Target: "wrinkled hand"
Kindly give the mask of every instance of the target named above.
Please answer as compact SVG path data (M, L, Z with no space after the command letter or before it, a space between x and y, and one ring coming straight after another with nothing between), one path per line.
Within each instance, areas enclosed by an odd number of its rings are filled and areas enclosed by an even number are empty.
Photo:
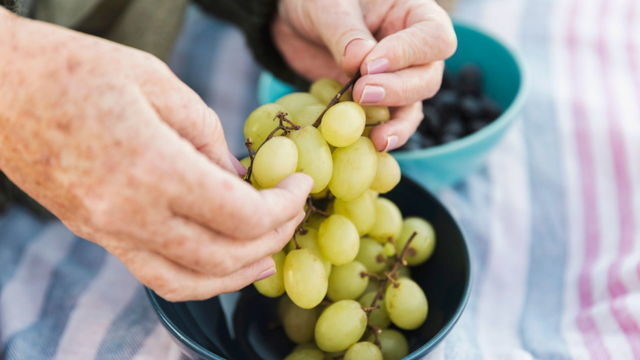
M18 18L0 10L0 167L13 181L55 214L74 232L102 246L120 259L138 279L168 300L202 299L241 288L276 269L270 256L286 244L303 215L303 206L311 184L310 178L301 174L292 175L274 189L257 191L238 177L217 116L195 93L177 79L162 62L143 52L46 24Z
M274 42L286 60L295 71L313 80L322 77L338 78L345 82L348 74L353 74L359 69L362 75L355 85L353 95L354 99L364 105L380 105L393 106L392 120L375 128L371 136L378 150L390 150L401 146L416 129L423 118L421 100L433 96L440 86L444 65L443 60L452 55L457 44L451 21L445 11L433 0L281 0L278 14L272 28Z

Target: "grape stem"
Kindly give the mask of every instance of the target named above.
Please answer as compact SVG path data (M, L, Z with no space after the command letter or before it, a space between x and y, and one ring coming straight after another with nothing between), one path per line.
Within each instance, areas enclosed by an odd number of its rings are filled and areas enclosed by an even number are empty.
M277 118L279 122L278 126L271 131L267 136L263 142L254 153L251 149L252 142L250 138L245 139L245 145L249 153L250 163L247 170L244 180L250 183L253 169L253 165L255 156L262 146L269 140L275 136L278 131L282 131L282 135L286 136L289 132L300 129L300 126L296 124L291 121L286 117L289 114L282 112L278 112L274 118Z
M367 313L372 312L372 311L380 309L380 305L375 305L377 306L368 306L362 307L362 310L366 312Z
M329 108L338 103L340 99L344 94L346 92L351 88L360 77L361 75L358 70L351 79L345 84L343 88L339 90L337 94L334 96L321 113L313 124L314 127L318 127L320 124L323 116Z
M374 344L378 346L378 347L382 347L381 346L379 339L379 335L382 331L382 329L376 326L369 324L367 324L367 327L372 330L372 331L374 338Z
M387 281L391 281L396 286L397 274L401 266L406 266L406 257L408 253L410 245L417 234L418 233L414 231L403 248L399 256L397 256L390 271L385 272L385 276L378 285L378 290L370 306L375 306L379 300L383 300L383 293L386 288Z

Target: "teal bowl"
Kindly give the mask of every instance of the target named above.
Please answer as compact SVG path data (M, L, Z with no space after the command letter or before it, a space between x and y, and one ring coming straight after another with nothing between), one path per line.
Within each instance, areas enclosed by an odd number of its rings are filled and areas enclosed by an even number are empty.
M504 111L501 116L488 125L474 133L449 143L418 150L393 152L401 167L404 174L410 176L424 186L434 191L459 181L482 165L490 151L502 138L509 127L517 118L522 109L525 95L526 83L525 69L523 63L515 52L494 37L482 31L467 25L456 23L455 28L458 39L458 50L446 63L447 70L455 73L465 63L475 63L483 72L485 93L499 104ZM280 97L296 90L291 86L278 80L268 73L263 73L259 79L258 90L258 99L261 104L275 101Z
M277 300L264 297L257 292L252 285L238 292L219 296L203 301L167 302L148 288L147 291L151 304L161 321L189 360L282 360L295 346L287 338L281 327L277 326ZM420 216L430 221L439 239L433 255L426 263L411 268L412 276L425 292L429 301L429 314L426 322L419 328L405 333L409 343L410 353L403 359L418 360L433 350L453 328L466 306L469 297L471 267L468 250L463 234L451 215L438 200L421 186L407 178L403 178L400 184L386 196L395 202L406 216Z

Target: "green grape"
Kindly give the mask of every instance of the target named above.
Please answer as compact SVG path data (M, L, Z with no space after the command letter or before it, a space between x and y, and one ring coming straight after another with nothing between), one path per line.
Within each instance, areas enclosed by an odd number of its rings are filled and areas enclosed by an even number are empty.
M383 360L383 356L381 350L374 344L370 342L358 342L350 347L346 352L343 360Z
M359 235L365 235L371 228L375 221L375 193L371 191L365 191L363 194L352 200L348 201L340 199L336 199L333 204L335 213L342 215L350 219L357 228Z
M312 214L305 222L305 226L304 224L305 229L311 228L318 229L319 229L320 225L326 218L327 217L317 214Z
M314 342L309 342L305 343L299 344L294 347L294 351L298 350L307 349L312 349L319 350L319 349L315 344Z
M328 109L323 116L320 126L320 130L323 136L328 143L336 147L343 147L348 146L356 142L361 136L364 130L365 124L365 114L361 106L354 102L346 101L337 104Z
M394 245L392 243L388 242L384 244L384 254L388 257L394 256L396 253L396 249Z
M335 352L345 350L360 339L366 330L367 318L366 314L357 301L351 300L340 300L328 306L322 313L318 319L315 329L315 337L316 343L321 350L329 352Z
M307 228L305 234L295 234L295 239L300 247L309 250L320 259L325 269L326 275L329 276L331 272L332 264L322 254L318 245L318 231L314 228ZM296 249L296 243L292 240L289 245L289 251Z
M272 256L274 261L276 265L276 273L264 279L254 282L254 285L259 292L264 295L268 297L276 297L280 296L284 293L283 272L283 267L285 255L284 251L280 251Z
M361 275L368 270L359 261L352 261L354 262L339 266L334 266L329 277L329 283L327 295L333 301L349 299L355 299L363 293L367 286L369 281L369 277Z
M298 306L305 309L309 309L318 305L322 300L326 294L328 285L328 279L321 260L308 249L297 249L288 253L285 258L283 275L285 288L287 294L292 301Z
M393 329L384 329L378 336L384 360L400 360L408 354L409 349L407 340L401 332ZM374 341L374 336L372 335L367 339L370 341Z
M379 281L373 278L370 278L369 283L367 287L364 292L365 294L371 292L375 292L378 290L379 282Z
M320 116L325 109L325 105L317 104L313 104L303 107L299 112L295 120L296 124L302 127L307 126L312 126Z
M284 317L287 312L289 307L294 305L293 303L288 296L283 296L279 298L277 305L277 313L278 319L282 322L284 321Z
M387 257L384 253L384 250L382 245L376 241L368 237L363 237L360 241L360 245L356 260L363 264L369 272L378 273L385 269Z
M251 141L250 150L256 151L265 140L269 133L279 125L279 119L275 116L279 113L286 113L285 108L278 104L274 103L271 103L260 106L250 113L245 122L243 132L245 139L249 139Z
M329 194L329 190L328 187L325 187L324 189L319 192L310 194L311 197L315 199L322 199L327 198Z
M360 239L358 235L357 230L351 221L347 218L341 215L334 214L325 219L321 224L318 231L318 244L322 255L334 265L344 265L354 260L358 252Z
M399 278L406 277L404 278L409 278L411 277L411 273L409 268L406 266L401 266L398 270L398 276Z
M424 323L428 313L428 304L427 299L422 289L412 280L408 278L399 278L396 284L389 286L385 293L385 303L387 311L392 322L401 329L410 330L415 329Z
M379 193L386 193L393 189L400 181L401 177L401 170L395 158L385 151L377 153L378 158L377 169L371 188L372 189Z
M372 183L375 176L378 162L376 151L370 139L361 136L355 143L349 146L341 148L337 148L333 153L333 174L329 184L330 191L338 198L347 201L353 200L365 193Z
M309 92L325 105L327 105L344 86L334 79L328 78L321 78L312 83ZM348 90L340 97L339 101L351 101L351 94Z
M295 143L286 137L278 136L267 141L259 150L256 154L253 165L253 175L260 186L264 188L268 188L276 186L282 180L296 171L298 160L298 152Z
M282 97L275 102L280 105L285 109L288 114L288 119L298 124L298 117L302 112L304 108L313 105L323 105L315 97L308 93L304 92L296 92L289 94Z
M401 233L396 243L396 249L398 253L404 248L407 242L415 231L416 235L409 246L410 249L406 258L408 264L412 266L418 265L426 261L432 254L434 250L436 241L434 229L429 222L421 218L415 217L409 217L404 220Z
M386 310L385 305L384 299L379 299L376 304L381 307L368 313L368 320L369 324L377 327L383 329L387 328L390 324L390 320ZM362 306L365 307L371 306L374 298L377 294L377 289L366 293L360 297L359 301Z
M369 235L378 241L383 243L397 239L401 232L402 228L402 214L396 205L391 201L385 198L378 198L375 200L376 216L376 221L369 233Z
M328 145L323 138L318 129L312 126L306 126L297 131L292 132L289 137L296 145L298 154L297 171L305 173L312 177L313 181L313 185L311 193L316 193L320 192L326 188L331 178L333 167L332 155Z
M378 124L386 122L390 120L390 115L389 108L385 106L363 106L363 110L365 111L366 117L366 124Z
M287 356L284 360L324 360L325 358L323 352L317 349L298 349L300 350L295 350Z
M292 342L300 344L308 342L313 339L315 326L318 316L318 308L308 309L303 309L293 304L287 308L283 318L282 325L287 336Z

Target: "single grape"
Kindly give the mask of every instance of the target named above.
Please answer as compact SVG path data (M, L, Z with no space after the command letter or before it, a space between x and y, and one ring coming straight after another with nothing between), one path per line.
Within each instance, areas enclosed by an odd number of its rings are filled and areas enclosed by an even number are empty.
M368 321L370 325L383 329L389 327L391 321L390 320L386 310L385 305L384 299L379 299L376 304L379 308L368 313ZM366 293L360 297L359 302L363 307L367 307L372 305L374 297L377 295L377 289Z
M289 137L296 145L298 154L297 171L305 173L312 177L313 181L313 185L311 193L318 193L326 188L331 178L333 169L333 164L332 155L329 147L320 133L319 130L312 126L306 126L297 131L292 132Z
M251 112L245 122L243 132L245 139L249 139L251 142L250 149L256 151L265 140L269 133L279 125L279 119L275 116L279 113L286 113L285 108L278 104L274 103L270 103L262 105Z
M288 296L283 296L279 298L277 306L277 314L279 321L283 323L285 314L288 312L288 308L291 306L295 306Z
M343 147L348 146L356 142L361 136L364 130L366 120L364 111L361 106L354 102L347 101L336 104L327 110L323 116L320 126L320 131L327 142L332 145L338 147Z
M290 241L289 246L289 251L296 250L296 240L298 245L302 248L309 250L320 259L325 269L326 275L329 276L331 272L332 264L322 254L318 245L318 231L314 228L307 228L304 234L295 234L295 241Z
M287 336L292 342L300 344L308 342L312 340L314 335L315 326L318 316L318 308L308 309L303 309L293 304L287 308L283 318L282 325Z
M390 120L390 115L389 108L385 106L363 106L363 110L365 111L366 119L366 124L380 124L386 122Z
M397 252L395 247L392 243L388 242L384 244L384 254L388 257L394 256Z
M306 343L299 344L294 347L294 351L298 350L307 349L311 349L320 350L314 342L308 342Z
M254 282L254 285L259 292L264 295L268 297L276 297L281 296L284 292L283 271L283 267L285 255L284 251L280 251L272 256L273 259L276 265L276 273L264 279Z
M329 279L329 283L327 295L333 301L349 299L355 299L362 294L368 285L369 277L361 275L368 270L359 261L354 261L347 264L333 267Z
M420 287L411 279L402 277L398 279L395 284L389 286L385 293L385 303L387 311L392 322L401 329L409 330L416 329L424 323L428 313L428 304L426 296Z
M294 123L298 124L298 118L305 108L312 105L322 105L315 97L308 93L304 92L293 92L295 93L288 94L278 99L276 103L280 105L285 109L288 114L288 118L294 122Z
M376 221L369 233L369 235L378 241L383 243L397 239L401 232L402 228L402 215L398 207L391 201L385 198L379 198L375 199L376 217Z
M298 349L300 350L295 350L287 356L284 360L325 360L324 354L322 351L315 349Z
M328 187L325 187L324 189L319 192L310 194L310 196L314 199L322 199L327 198L329 194L329 190Z
M286 255L284 265L284 282L286 293L295 304L301 308L308 309L315 307L320 303L326 294L328 285L328 279L321 260L308 249L298 249L290 252Z
M315 335L316 343L321 350L329 352L334 352L346 350L350 346L358 341L362 336L366 328L367 320L366 314L362 309L359 303L353 300L340 300L328 306L322 313L318 319L315 329Z
M387 257L384 253L383 247L380 243L373 239L368 237L363 237L360 241L360 245L356 260L363 264L369 272L375 273L379 273L385 268Z
M334 79L328 78L321 78L312 83L309 92L325 105L327 105L344 86ZM351 94L349 90L340 97L339 101L351 101Z
M418 265L426 261L432 254L434 250L436 241L434 229L429 222L421 218L415 217L409 217L404 220L401 233L396 243L396 251L399 253L405 246L407 242L414 232L416 233L409 247L409 251L406 257L407 263L412 266Z
M408 354L409 349L407 340L401 332L393 329L384 329L378 336L379 341L384 360L400 360ZM372 335L367 339L370 341L374 341L375 337Z
M400 181L401 177L401 171L398 163L393 156L386 152L377 153L378 158L377 169L371 188L372 189L379 193L386 193L393 189Z
M326 218L327 217L317 214L313 214L305 221L304 225L305 229L311 228L318 229L319 229L320 225Z
M337 198L347 201L353 200L364 194L373 182L376 172L378 160L374 146L370 139L361 136L355 143L349 146L341 148L337 148L333 153L333 174L329 184L329 188L331 192Z
M254 158L253 169L253 175L260 186L264 188L268 188L276 186L282 180L296 171L298 160L298 152L295 143L286 137L278 136L267 141L259 150Z
M325 105L317 104L314 104L303 107L298 113L296 118L295 123L301 127L308 126L312 126L315 122L320 116L325 109Z
M321 223L318 233L318 244L322 255L334 265L344 265L354 260L358 252L360 239L358 235L357 230L351 221L347 218L341 215L334 214L330 216Z
M348 201L340 199L336 199L333 204L335 213L342 215L350 219L357 228L359 235L365 235L371 228L375 221L375 205L374 201L376 197L375 192L371 191L365 191L363 194L352 200Z
M362 341L364 342L359 342L351 346L346 352L343 360L383 360L383 356L381 350L374 344L370 342L366 342Z

